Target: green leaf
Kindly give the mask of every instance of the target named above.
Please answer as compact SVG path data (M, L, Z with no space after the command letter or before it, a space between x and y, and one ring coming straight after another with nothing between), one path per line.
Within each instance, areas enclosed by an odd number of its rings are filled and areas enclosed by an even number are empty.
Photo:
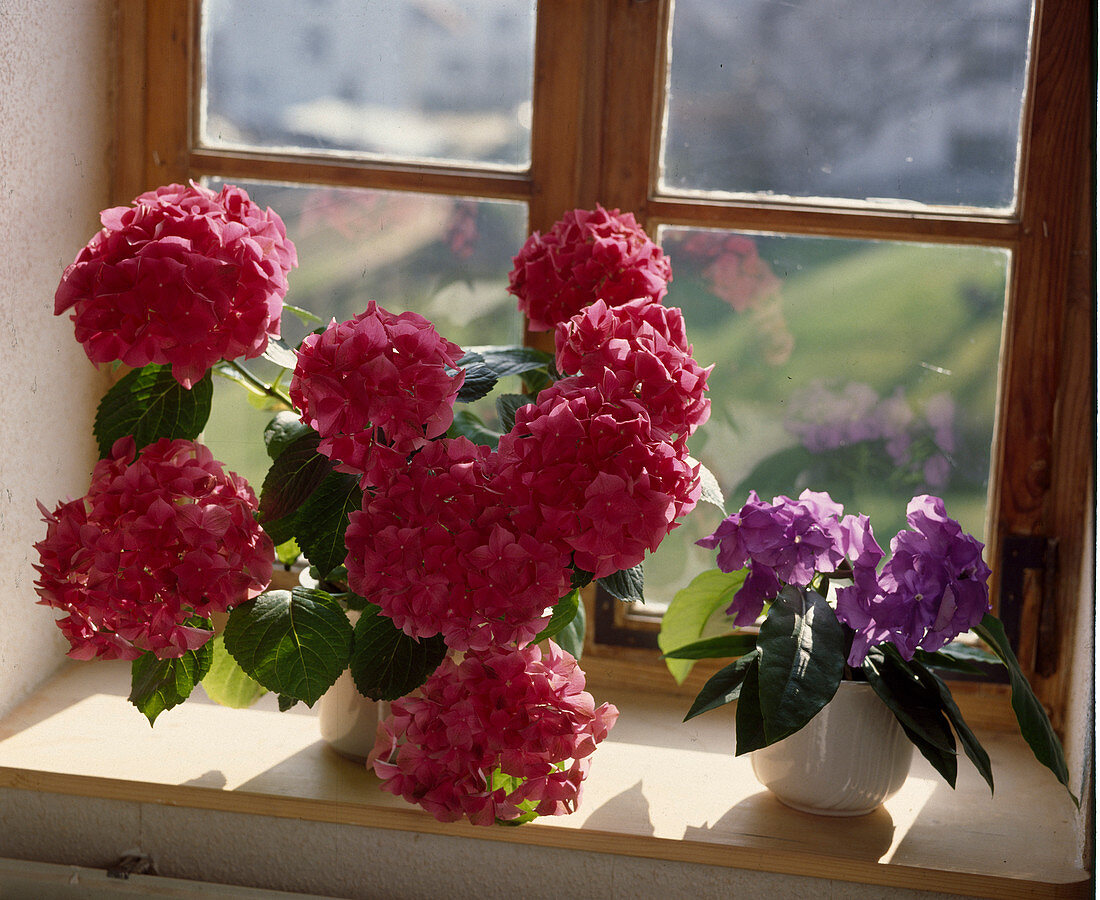
M760 652L759 685L760 701L768 744L773 743L799 730L833 698L842 678L846 659L846 643L844 631L826 600L814 591L787 586L781 591L761 626L757 646Z
M226 650L223 635L219 634L211 641L212 655L212 663L208 672L201 682L203 689L210 699L221 705L233 708L248 708L267 692L263 686L249 677Z
M483 364L492 370L498 379L513 375L522 375L529 372L545 370L553 363L553 355L531 347L487 345L467 348L467 355L478 355Z
M283 312L289 312L294 315L305 325L313 325L324 324L324 320L310 311L304 309L290 304L284 301L283 306Z
M1009 674L1011 689L1011 703L1021 729L1022 735L1032 750L1037 760L1052 771L1059 782L1066 786L1075 804L1079 807L1079 800L1069 788L1069 775L1063 749L1046 713L1023 673L1005 634L1002 623L991 614L987 613L979 625L974 628L975 633L985 641L1006 666Z
M760 654L754 650L715 673L703 686L684 719L685 722L694 717L738 699L742 691L742 686L750 670L756 673Z
M283 448L273 461L265 477L259 501L259 521L277 543L281 543L289 537L284 529L279 528L276 523L296 513L333 470L331 461L317 450L321 439L317 433L307 429Z
M302 554L300 548L295 540L292 538L275 546L275 555L278 562L287 567L292 566Z
M914 674L896 654L886 656L880 648L873 648L865 658L862 670L874 690L892 712L907 735L921 753L953 788L957 778L957 757L954 738L937 691L921 684Z
M498 380L497 374L483 359L477 352L467 351L456 363L457 369L463 371L464 375L463 383L456 396L456 402L467 403L483 398L492 392Z
M994 790L994 781L989 756L965 721L947 685L932 671L915 659L908 663L923 685L934 688L940 697L943 711L954 729L962 748L989 786L992 794Z
M214 651L208 643L194 651L188 651L178 658L158 660L150 651L133 661L131 669L131 690L128 700L146 716L152 726L159 714L184 702L210 669Z
M578 614L583 614L579 590L574 590L560 598L555 605L550 619L546 626L530 643L536 644L548 639L553 638L574 621Z
M285 695L278 695L278 706L281 713L289 710L299 702L298 699Z
M644 603L644 578L643 565L640 563L629 569L621 570L599 579L598 583L609 593L618 600L625 602L635 602Z
M501 435L486 426L484 422L475 414L468 410L456 410L452 424L447 433L447 437L464 437L476 444L488 446L495 449Z
M263 438L268 455L272 460L277 459L282 452L299 438L307 434L311 433L312 429L302 421L296 412L284 410L276 414L268 424L263 434Z
M284 341L280 338L269 338L267 346L261 357L272 362L279 367L292 370L296 368L298 358L296 352Z
M363 496L355 476L332 471L311 495L294 517L294 536L310 564L318 570L318 580L324 581L332 571L343 564L348 553L344 541L350 513L361 508Z
M739 632L700 640L664 653L663 658L695 660L710 658L739 657L752 652L757 648L758 639L755 634Z
M224 630L226 648L243 670L268 690L303 701L311 707L349 664L353 631L344 611L336 600L323 591L296 588L292 591L270 591L233 609Z
M192 440L198 437L209 418L213 391L211 376L208 372L188 390L181 386L172 375L170 365L150 365L130 372L111 388L100 402L94 425L94 434L98 442L100 458L108 457L115 440L132 434L138 450L163 438Z
M933 652L917 650L913 658L920 660L924 665L942 669L979 674L983 672L982 665L1000 665L1002 660L981 648L958 643L953 643Z
M393 621L380 613L379 606L369 605L364 608L355 627L350 662L352 677L360 693L374 700L395 700L416 689L436 670L447 654L447 648L441 635L429 638L416 639L407 635L394 625Z
M496 399L496 409L502 432L510 432L514 426L516 410L533 403L532 398L524 394L501 394Z
M667 655L671 651L701 639L708 622L718 611L729 606L735 594L743 585L747 572L743 570L731 573L724 573L716 569L710 569L701 573L675 595L662 618L658 638L658 647ZM665 663L677 683L682 683L692 668L694 662L668 658Z
M725 514L725 498L716 476L705 466L697 460L689 456L687 464L699 467L699 474L702 491L700 500L716 507Z
M755 659L748 667L742 684L735 715L735 755L743 755L773 743L767 739L759 691L759 660Z

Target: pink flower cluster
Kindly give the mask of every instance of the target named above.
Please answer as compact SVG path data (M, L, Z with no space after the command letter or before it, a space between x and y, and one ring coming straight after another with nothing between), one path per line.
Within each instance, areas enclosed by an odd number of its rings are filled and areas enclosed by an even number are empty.
M461 663L448 658L423 686L419 693L393 702L391 715L380 726L372 758L374 770L383 780L381 788L425 809L442 822L454 821L465 816L476 826L520 819L529 809L542 816L572 813L578 804L591 753L607 735L619 712L609 703L596 708L592 696L584 691L584 676L571 655L552 645L545 659L537 647L514 650L498 648L469 653Z
M65 271L55 295L55 316L72 309L75 334L93 363L119 360L128 365L171 364L175 379L188 389L220 359L253 358L264 352L269 338L279 336L282 301L287 291L287 272L297 264L296 252L277 213L256 206L242 189L228 186L218 193L192 183L188 186L173 184L138 196L131 207L110 208L101 213L102 228Z
M682 515L693 508L701 493L697 464L690 462L684 440L670 441L665 432L655 428L642 402L622 393L613 372L606 370L604 382L593 384L582 376L562 380L541 392L536 403L518 409L514 428L499 441L502 475L516 504L538 511L537 537L548 543L559 544L571 552L575 566L600 578L640 563L646 551L654 551Z
M345 537L349 586L381 607L397 626L413 637L430 637L441 633L451 649L484 651L494 645L527 644L545 627L549 609L569 588L568 554L556 544L542 541L530 533L527 512L511 510L512 500L495 471L500 458L488 449L460 438L433 441L403 467L392 470L373 495L366 495L362 509L352 513Z
M643 296L656 303L665 295L672 271L669 260L638 224L632 214L620 214L618 210L609 211L598 205L595 210L578 209L568 213L546 234L533 233L515 258L508 290L519 299L519 307L528 317L531 330L548 330L567 320L598 299L602 299L611 307Z
M411 312L392 314L371 301L363 313L344 323L332 322L324 332L308 336L301 344L289 396L302 412L302 419L321 435L320 451L338 463L337 470L358 475L364 487L381 483L391 469L403 465L408 455L446 432L453 419L453 404L465 377L455 366L463 351L440 336L426 318Z
M594 383L603 383L606 371L613 373L619 392L637 399L647 411L654 428L667 434L687 437L709 418L710 404L704 395L713 366L703 369L693 358L681 311L644 299L636 299L613 307L599 300L556 328L556 365L560 372L578 373Z
M192 616L207 616L260 594L268 584L272 573L273 545L253 519L257 501L248 484L214 460L208 448L190 441L164 439L143 449L136 457L133 437L117 440L109 457L97 463L87 496L61 504L51 513L39 504L48 526L45 539L35 545L40 557L36 587L41 603L68 613L56 623L71 644L70 656L77 659L106 658L134 659L149 650L159 658L178 657L203 645L213 633L183 624Z

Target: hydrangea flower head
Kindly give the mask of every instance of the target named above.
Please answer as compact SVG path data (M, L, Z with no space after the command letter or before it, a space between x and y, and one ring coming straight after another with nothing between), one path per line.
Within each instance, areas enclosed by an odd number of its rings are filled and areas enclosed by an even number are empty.
M529 809L540 815L559 815L575 811L594 749L607 735L618 715L616 707L606 703L597 708L591 695L584 691L584 676L573 657L553 644L545 658L536 645L520 649L495 648L467 653L460 663L448 657L417 693L392 702L390 715L380 726L370 763L383 782L381 788L422 807L442 822L467 818L475 825L491 825L496 821L516 821Z
M988 579L991 572L982 557L983 545L947 516L942 499L921 494L908 503L907 520L911 530L901 530L891 543L891 554L876 582L859 582L838 592L837 616L857 632L849 659L851 665L861 664L869 647L887 640L894 644L905 659L911 659L918 648L934 652L979 623L989 608Z
M416 638L442 634L447 645L456 650L485 650L494 644L529 643L547 624L550 608L569 587L568 557L563 548L536 539L528 530L524 511L515 509L495 476L496 456L487 448L461 438L433 441L404 466L391 471L375 493L365 495L362 509L352 513L345 537L349 586L376 605L406 633Z
M513 261L514 266L509 278L509 291L517 297L520 310L527 315L531 330L551 330L600 298L612 307L639 297L656 303L665 295L671 276L671 265L668 259L637 223L632 213L620 214L617 209L609 211L598 205L594 210L577 209L566 214L544 235L533 232Z
M688 436L709 418L710 403L705 397L707 378L713 367L703 368L693 359L691 346L687 342L682 311L637 298L618 306L610 306L603 300L599 300L556 328L556 365L560 372L578 373L595 382L601 381L605 370L614 373L625 391L637 398L645 407L655 428L674 436Z
M771 504L763 501L752 491L746 504L736 513L726 518L711 535L697 541L698 545L711 549L718 547L717 564L722 571L729 572L749 567L747 578L727 611L739 626L752 625L759 615L765 602L776 598L784 584L800 587L808 586L817 572L833 572L845 557L845 531L839 520L844 510L826 494L805 490L797 501L785 496L776 497Z
M100 215L103 226L65 271L55 294L55 315L71 310L76 337L93 363L120 361L135 368L151 364L170 364L176 381L189 388L220 359L255 358L264 352L269 338L279 336L282 301L287 291L287 272L297 264L296 250L276 212L259 208L242 189L228 186L218 193L192 183L188 186L174 184L137 196L132 206L107 209Z
M272 577L273 543L253 520L257 500L248 484L217 462L206 447L190 441L163 439L136 454L132 437L117 440L109 457L96 463L89 491L84 498L60 504L52 513L41 506L47 525L46 538L35 545L39 555L37 590L41 603L68 613L57 624L72 646L69 655L75 659L108 658L133 659L150 650L159 658L177 657L204 644L213 632L183 624L192 616L206 617L262 593Z
M321 435L320 451L337 462L336 470L359 475L364 488L380 482L388 469L402 465L408 455L446 432L453 420L453 404L465 377L456 367L462 349L439 335L427 319L411 311L394 315L371 301L363 313L341 324L334 321L321 333L308 336L301 344L289 396L302 411L302 419Z

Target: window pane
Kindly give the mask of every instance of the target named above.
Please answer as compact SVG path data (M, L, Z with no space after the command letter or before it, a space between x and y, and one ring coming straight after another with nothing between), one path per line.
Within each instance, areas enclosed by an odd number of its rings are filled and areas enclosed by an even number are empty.
M904 523L907 500L924 491L944 498L948 512L981 539L984 529L1008 255L999 249L793 237L668 228L661 231L661 244L672 260L674 274L665 303L682 307L698 361L715 366L709 380L712 417L691 439L692 453L717 475L732 513L744 503L751 488L768 501L780 493L795 497L805 488L828 492L850 512L868 514L883 549ZM718 511L699 507L647 563L647 592L667 598L713 561L713 553L691 546L721 520Z
M1010 209L1014 205L1017 156L1031 12L1029 0L837 0L828 4L806 0L676 0L672 33L667 128L662 157L663 184L670 189L838 198L907 200L921 203Z
M243 146L334 151L388 158L467 162L522 168L528 165L533 64L534 0L435 0L429 3L412 0L275 0L206 0L203 7L205 88L202 105L201 141L210 146Z
M309 310L327 323L333 318L341 322L359 314L372 299L391 312L414 311L429 318L443 336L461 346L520 343L523 325L513 297L506 290L512 257L527 237L526 205L520 203L377 191L238 182L260 206L270 206L284 219L289 237L296 243L300 266L290 273L286 303ZM216 377L214 412L203 436L218 458L259 488L268 463L260 437L272 413L251 406L243 389ZM289 312L283 312L283 336L293 347L316 325L305 325ZM262 359L247 363L270 380L278 370ZM468 407L489 420L495 415L491 402ZM207 182L217 190L221 183Z

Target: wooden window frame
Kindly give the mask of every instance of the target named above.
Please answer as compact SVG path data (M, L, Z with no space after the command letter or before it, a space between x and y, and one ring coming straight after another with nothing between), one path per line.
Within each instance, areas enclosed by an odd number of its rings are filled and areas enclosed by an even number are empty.
M203 177L271 180L515 200L528 204L530 229L546 230L566 209L599 203L632 211L651 232L661 224L809 235L1001 247L1012 252L991 478L989 549L995 598L1004 587L1002 573L1014 568L1024 577L1011 588L1021 596L1018 656L1058 726L1062 724L1076 627L1090 627L1092 611L1082 602L1087 586L1081 579L1091 528L1094 476L1095 197L1093 60L1094 9L1086 0L1037 0L1023 126L1017 209L1006 216L945 209L897 210L862 205L703 198L658 191L656 175L671 0L556 0L538 5L536 34L531 166L524 174L448 165L384 163L328 156L204 148L197 143L199 0L116 0L117 49L116 140L111 197L120 204L157 185ZM612 677L634 677L661 689L653 650L595 647L585 669L595 665ZM1057 550L1057 567L1035 578L1035 563L1016 549L1036 538ZM527 335L530 343L547 347L548 335Z

